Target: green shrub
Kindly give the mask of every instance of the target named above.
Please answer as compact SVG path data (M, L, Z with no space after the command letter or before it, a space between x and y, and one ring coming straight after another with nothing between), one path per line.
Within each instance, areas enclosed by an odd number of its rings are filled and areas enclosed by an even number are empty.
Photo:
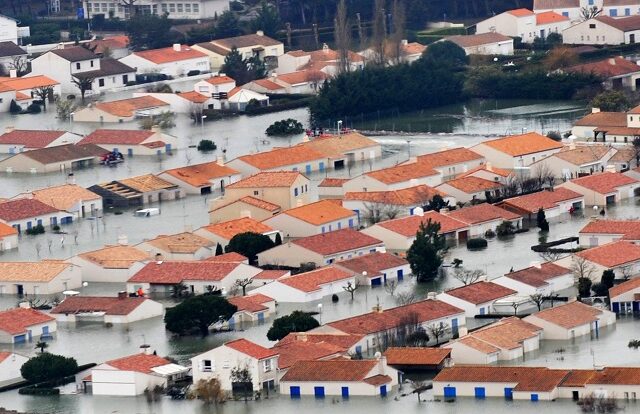
M43 225L41 224L39 224L35 226L26 230L25 233L29 235L36 235L45 233L45 230Z
M496 231L498 236L502 236L502 237L511 235L515 234L516 229L512 222L507 221L503 221L500 225L497 226Z
M272 124L267 128L266 133L269 136L283 136L299 134L303 132L304 128L301 122L291 118L277 121Z
M22 108L17 104L15 100L12 100L10 104L10 106L9 110L11 114L19 114L22 112Z
M482 249L487 247L488 243L486 239L482 238L472 238L468 240L466 244L468 249L472 250L477 249Z
M53 231L60 231L60 229L61 229L59 225L54 225L52 228Z
M33 383L38 383L42 382L59 380L69 376L74 375L77 371L78 365L75 359L44 352L28 360L21 368L21 374L24 379Z
M42 110L39 104L35 103L32 103L27 107L26 112L32 114L39 114Z
M199 143L196 150L205 152L209 151L213 151L217 149L217 145L212 141L210 140L204 139L199 142Z

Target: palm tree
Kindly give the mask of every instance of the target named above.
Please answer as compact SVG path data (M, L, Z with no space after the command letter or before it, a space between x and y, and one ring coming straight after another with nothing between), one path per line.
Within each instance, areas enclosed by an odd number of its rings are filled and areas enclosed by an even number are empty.
M40 350L40 353L44 353L46 348L48 348L48 343L44 341L41 340L36 343L35 348Z

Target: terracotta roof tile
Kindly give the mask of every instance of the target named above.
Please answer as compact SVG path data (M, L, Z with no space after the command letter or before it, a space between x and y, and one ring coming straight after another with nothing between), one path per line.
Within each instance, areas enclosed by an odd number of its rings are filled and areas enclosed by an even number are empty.
M485 145L511 156L520 156L563 148L561 143L549 138L535 132L530 132L530 133L519 135L514 135L483 142L477 145Z
M508 350L520 348L525 340L537 337L543 329L535 325L522 320L517 317L511 317L502 319L488 326L484 327L469 334L469 336L486 343L496 348Z
M230 50L234 47L238 48L242 48L258 46L273 46L282 45L281 42L270 37L255 33L251 34L213 40L211 43Z
M488 343L473 336L469 335L462 338L460 338L457 342L475 350L488 355L489 354L499 353L500 349Z
M227 240L229 240L238 234L242 233L251 232L260 234L264 234L275 230L267 225L248 217L244 217L237 219L218 223L202 227L202 229L219 236Z
M587 189L595 191L601 194L608 194L616 191L620 187L632 184L639 184L638 180L623 174L615 172L603 172L574 179L569 182L573 183Z
M105 364L122 371L130 371L144 373L151 373L153 368L165 365L171 364L171 361L156 355L150 355L142 353L129 356L105 362Z
M220 205L211 211L215 211L238 203L242 203L253 206L272 213L276 213L282 208L276 204L272 203L250 196L246 196L239 199L231 201L225 204Z
M337 346L345 351L357 344L363 337L362 335L354 335L340 332L332 333L310 332L292 332L279 341L276 346L286 344L297 341L317 343L328 343Z
M617 241L578 252L576 255L589 261L603 266L608 268L612 268L640 261L640 246L627 241Z
M498 43L508 41L512 41L512 38L501 34L496 32L489 32L485 33L470 35L460 35L448 36L443 39L454 43L463 48L469 47L473 47L490 44Z
M213 242L195 234L187 232L171 235L161 235L153 239L146 241L146 243L151 245L166 252L177 253L196 253L200 248L207 247L211 247L215 246Z
M324 178L317 187L342 187L345 182L349 181L349 179L345 178Z
M127 315L134 311L136 308L149 299L138 297L126 297L122 298L118 297L77 296L76 296L66 298L57 306L51 310L51 314L73 314L87 312L105 312L106 315Z
M586 63L566 68L565 71L569 73L589 73L608 78L611 77L622 76L640 72L640 66L633 62L620 57L615 57L593 62Z
M251 82L255 84L269 90L277 90L284 89L284 87L268 79L258 79Z
M175 189L179 186L172 183L152 174L147 174L145 175L139 176L118 180L118 182L139 192L147 192L164 190Z
M204 187L211 186L211 180L218 178L231 176L239 174L239 172L227 166L221 165L214 161L206 163L199 164L167 170L163 172L172 176L186 183L195 187Z
M270 358L278 355L278 351L276 350L263 347L255 343L243 338L241 338L233 341L227 342L224 345L228 347L244 354L259 360Z
M573 124L576 126L583 126L606 127L627 127L627 114L623 112L597 112L595 113L590 113L578 120Z
M469 194L494 190L502 188L502 184L501 183L484 179L472 175L453 179L441 184L437 187L450 186L462 192Z
M71 47L67 47L62 49L54 49L50 51L52 53L70 62L77 62L87 60L98 59L98 56L92 51L87 48L79 46L75 46Z
M56 319L42 312L29 308L15 308L4 311L0 311L0 331L4 331L11 335L25 333L30 326L41 324L55 320Z
M209 257L210 258L205 259L206 261L219 262L242 263L248 262L248 258L238 253L234 252L228 252L230 253L225 253L221 255Z
M352 229L337 230L294 240L290 242L304 248L322 255L329 255L367 247L373 248L383 245L382 241Z
M29 90L40 87L50 86L54 86L59 85L59 82L48 77L43 75L37 75L35 76L24 77L18 78L12 78L5 80L0 81L3 85L7 86L16 91Z
M254 188L277 187L291 187L302 174L296 171L275 171L273 172L261 172L236 182L226 187L229 188Z
M38 130L14 130L0 135L0 144L9 145L21 145L27 148L45 148L66 133L66 131Z
M636 289L640 288L640 276L632 279L628 280L616 285L609 289L609 298L613 298Z
M541 319L566 329L569 329L588 324L597 320L599 315L603 313L602 310L590 306L578 301L574 301L569 303L542 310L530 316Z
M408 264L406 260L396 255L385 252L375 252L369 254L342 261L336 262L337 266L344 268L356 274L361 275L366 271L369 278L380 276L383 271L396 267L404 266Z
M589 378L585 383L592 384L625 385L640 385L640 368L634 367L606 367L600 371L595 371L594 375Z
M116 116L127 117L131 117L135 115L136 111L169 106L168 103L151 96L140 96L142 97L137 97L107 102L100 102L95 104L95 108Z
M626 32L640 29L640 16L633 16L617 18L613 18L609 16L603 15L595 16L595 20L597 20L622 31ZM633 3L628 0L616 1L609 0L604 2L604 7L611 5L615 6L618 5L632 5Z
M32 192L33 198L60 210L64 210L68 211L74 208L78 209L78 203L99 200L103 199L101 196L75 184L65 184L58 186L45 188L38 190Z
M454 289L446 290L444 293L470 303L476 304L482 304L506 297L517 293L517 291L491 282L484 281L481 281Z
M445 368L437 374L433 381L436 382L468 382L477 384L480 383L509 383L518 384L514 387L514 391L531 391L548 392L554 390L568 374L568 370L551 369L544 367L509 367L487 366L464 365Z
M174 50L173 46L164 48L133 52L136 55L140 57L156 64L161 64L173 62L177 62L192 59L203 58L208 56L202 52L185 45L180 45L180 50L178 51Z
M236 158L252 166L261 170L269 170L307 162L319 160L321 161L326 157L318 151L306 146L297 145L291 147L281 148L277 148L267 151L254 154L244 155Z
M207 102L210 98L206 96L195 91L189 91L185 92L181 92L177 95L189 101L194 103L201 104Z
M263 270L263 271L257 274L253 279L258 280L276 280L289 274L290 274L290 272L286 270Z
M101 156L105 154L105 149L93 144L78 145L74 144L66 144L64 145L58 145L51 147L31 150L17 154L14 156L26 157L43 164L52 164L67 161L90 159Z
M561 383L560 386L563 387L583 387L591 377L595 374L595 370L571 370Z
M364 382L373 386L379 386L385 384L387 384L392 381L392 378L387 375L377 374L370 377L364 379L363 382Z
M296 146L310 148L330 158L340 158L344 157L348 154L360 150L369 149L380 145L376 141L357 132L351 132L340 136L330 135L324 135L314 138L307 142L300 143Z
M375 311L328 323L328 325L347 334L364 335L385 331L397 326L400 320L410 313L415 313L417 316L417 321L422 323L440 319L451 316L463 314L463 310L441 301L428 299L411 304L383 310L379 312Z
M59 260L42 260L38 262L0 262L0 281L5 282L49 282L58 276L64 271L72 266L72 264Z
M544 263L539 267L533 266L523 269L505 274L505 277L512 279L531 286L538 287L548 285L548 281L555 278L566 275L572 272L568 269L552 263L548 262L549 263Z
M322 289L322 285L345 280L354 277L351 273L340 269L334 266L330 266L311 271L290 276L279 278L278 282L304 292L313 292Z
M444 360L450 357L451 349L443 348L417 347L389 347L384 354L387 360L387 364L392 365L429 365L434 366L442 364Z
M640 221L636 220L593 220L588 223L580 230L579 234L608 234L621 236L622 240L634 240L632 241L640 240Z
M366 173L364 174L385 184L393 184L409 181L412 179L416 179L438 175L441 174L425 163L415 162L417 163L403 164Z
M0 202L0 219L9 222L15 221L23 219L34 218L48 214L56 213L60 212L60 210L50 205L35 199L22 198L8 201Z
M589 146L580 146L573 149L566 147L561 150L552 156L561 159L577 166L594 163L600 161L611 151L611 147L587 145Z
M259 294L253 295L232 297L228 299L229 302L237 307L237 312L244 311L253 313L268 310L268 306L263 304L270 302L275 302L275 299L269 297L265 295Z
M129 279L128 283L134 283L138 282L156 284L176 284L188 280L210 281L213 282L220 281L226 277L238 267L240 263L227 262L197 261L164 261L160 263L151 262L146 265Z
M308 69L309 70L305 70L299 71L283 74L278 75L275 80L285 83L289 85L297 85L309 82L321 82L328 78L328 75L321 71Z
M459 164L472 161L485 159L483 156L469 149L462 147L444 150L438 152L421 155L417 157L417 162L422 162L426 163L433 168Z
M526 16L529 16L535 14L532 11L525 8L520 8L519 9L507 10L509 11L505 12L518 17Z
M506 220L506 221L519 219L521 216L517 214L496 206L487 203L483 203L472 206L466 207L448 212L447 215L459 221L470 225L483 223L495 220Z
M120 245L113 245L111 246L105 246L104 248L97 250L80 254L79 257L107 269L129 269L133 263L151 259L147 253L132 246Z
M577 200L584 199L584 196L571 190L561 187L553 189L555 191L543 191L507 199L498 205L505 205L514 207L524 212L535 213L541 208L546 209L557 207L559 203L571 200Z
M285 382L320 381L325 382L346 381L350 382L363 381L376 366L378 361L372 360L331 360L327 361L299 361L293 364L280 381Z
M569 21L569 16L564 16L555 12L551 11L546 12L538 13L536 15L536 25L543 25L556 23L564 21Z
M218 75L220 76L213 76L204 80L206 82L212 85L219 85L227 83L235 83L234 79L228 76Z
M440 234L445 234L467 228L467 224L446 215L433 211L428 211L422 216L416 215L390 220L377 223L376 225L391 231L402 235L406 237L414 237L419 229L421 223L426 223L430 220L441 225Z
M443 197L448 195L434 188L424 185L416 186L398 190L384 191L350 192L345 193L344 200L355 200L367 202L372 202L385 204L407 206L424 205L436 195Z
M86 143L101 144L139 145L157 133L153 131L145 130L130 130L108 129L98 129L83 138L78 144L88 144Z
M357 217L355 212L345 208L329 200L321 200L316 202L297 207L283 211L280 215L287 215L313 225L317 226L348 218L355 218Z
M2 222L0 222L0 239L4 238L5 237L17 235L18 233L17 229Z
M330 343L321 342L299 341L292 341L285 343L279 343L273 348L279 352L278 365L278 369L285 369L290 367L295 363L299 361L319 360L328 358L342 354L346 349Z

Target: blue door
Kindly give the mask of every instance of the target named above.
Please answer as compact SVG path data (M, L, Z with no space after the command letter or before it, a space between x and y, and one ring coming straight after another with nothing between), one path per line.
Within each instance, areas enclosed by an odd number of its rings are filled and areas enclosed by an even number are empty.
M397 277L398 281L402 281L403 279L403 269L399 269L397 272Z
M49 335L49 327L47 326L43 326L42 329L42 337L48 337Z
M170 145L169 143L165 145L165 151L168 153L170 153L172 149L171 143Z
M324 387L320 386L316 386L315 388L314 386L314 394L315 398L324 398L325 396L325 391Z
M41 225L43 224L41 219L38 219L37 221L37 225L39 226L43 226Z
M632 304L632 309L634 313L640 312L640 301L633 301Z
M305 166L305 170L306 174L311 174L312 168L311 170L311 165L309 164Z
M324 171L325 165L324 167L324 162L319 162L319 171L322 172Z
M50 221L51 225L52 226L56 226L57 224L57 217L51 217Z
M349 228L353 228L354 224L354 223L353 219L349 219L348 222Z
M613 302L612 305L612 311L617 314L619 314L620 310L620 307L619 302ZM634 306L635 304L637 302L634 302Z
M258 321L260 324L264 323L264 314L265 313L261 312L259 313L258 314Z
M11 227L14 227L17 231L19 233L21 233L21 226L18 224L16 224Z
M14 343L22 343L26 342L26 335L22 334L24 335L19 335L14 337Z
M130 147L127 151L127 155L130 157L134 156L133 155L133 149L131 148Z
M458 322L457 318L453 318L451 322L451 328L453 336L458 334Z
M382 284L382 279L380 278L376 278L371 280L371 286L381 286Z
M300 387L298 386L290 386L290 397L293 398L300 398L301 393L300 392Z
M505 399L510 400L514 399L513 398L513 389L511 388L506 387L505 389L504 387L504 393Z
M380 388L380 394L382 397L386 397L387 393L387 387L386 385L382 385Z
M454 387L444 387L444 397L447 398L456 398L456 388Z
M32 228L32 224L30 220L28 223L27 221L27 230L31 229Z
M359 345L357 345L355 350L358 355L362 353L362 347Z
M480 315L484 315L485 313L485 308L483 307L479 309L479 313Z
M483 387L475 387L474 390L474 394L476 399L484 399L485 397L485 388Z
M531 401L533 401L534 402L539 400L539 398L538 394L531 394Z
M349 398L349 388L347 387L341 387L341 392L342 398L347 399Z

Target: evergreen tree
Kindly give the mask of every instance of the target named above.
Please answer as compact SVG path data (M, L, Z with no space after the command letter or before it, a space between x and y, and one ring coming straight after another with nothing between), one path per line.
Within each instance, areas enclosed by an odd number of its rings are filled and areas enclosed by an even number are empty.
M279 231L276 235L275 240L275 246L278 246L282 244L282 239L280 234Z
M275 7L264 0L260 3L260 8L258 9L256 19L252 21L252 28L254 32L261 30L266 36L275 37L280 26L280 21L278 13Z
M546 219L546 215L543 209L541 208L540 208L537 213L537 225L543 233L544 232L548 232L549 230L549 224L547 220Z
M409 262L413 273L416 277L418 282L425 282L430 281L436 278L438 274L438 270L442 264L443 260L443 255L447 250L445 237L439 233L440 229L440 224L429 219L426 223L422 222L416 234L416 238L407 252L407 259Z
M176 306L167 309L164 320L168 331L172 332L179 335L186 335L194 333L200 333L203 337L209 335L209 327L215 322L228 320L237 311L237 307L229 302L224 298L220 296L210 295L202 295L187 299Z
M224 253L223 250L222 245L219 243L217 243L215 254L215 256L219 256L223 254Z
M239 21L235 14L231 10L226 10L220 15L218 19L214 31L216 39L234 37L242 34Z
M283 316L275 319L272 326L267 333L267 338L271 341L275 341L280 340L292 332L305 332L319 326L319 322L309 313L297 310L288 315Z

